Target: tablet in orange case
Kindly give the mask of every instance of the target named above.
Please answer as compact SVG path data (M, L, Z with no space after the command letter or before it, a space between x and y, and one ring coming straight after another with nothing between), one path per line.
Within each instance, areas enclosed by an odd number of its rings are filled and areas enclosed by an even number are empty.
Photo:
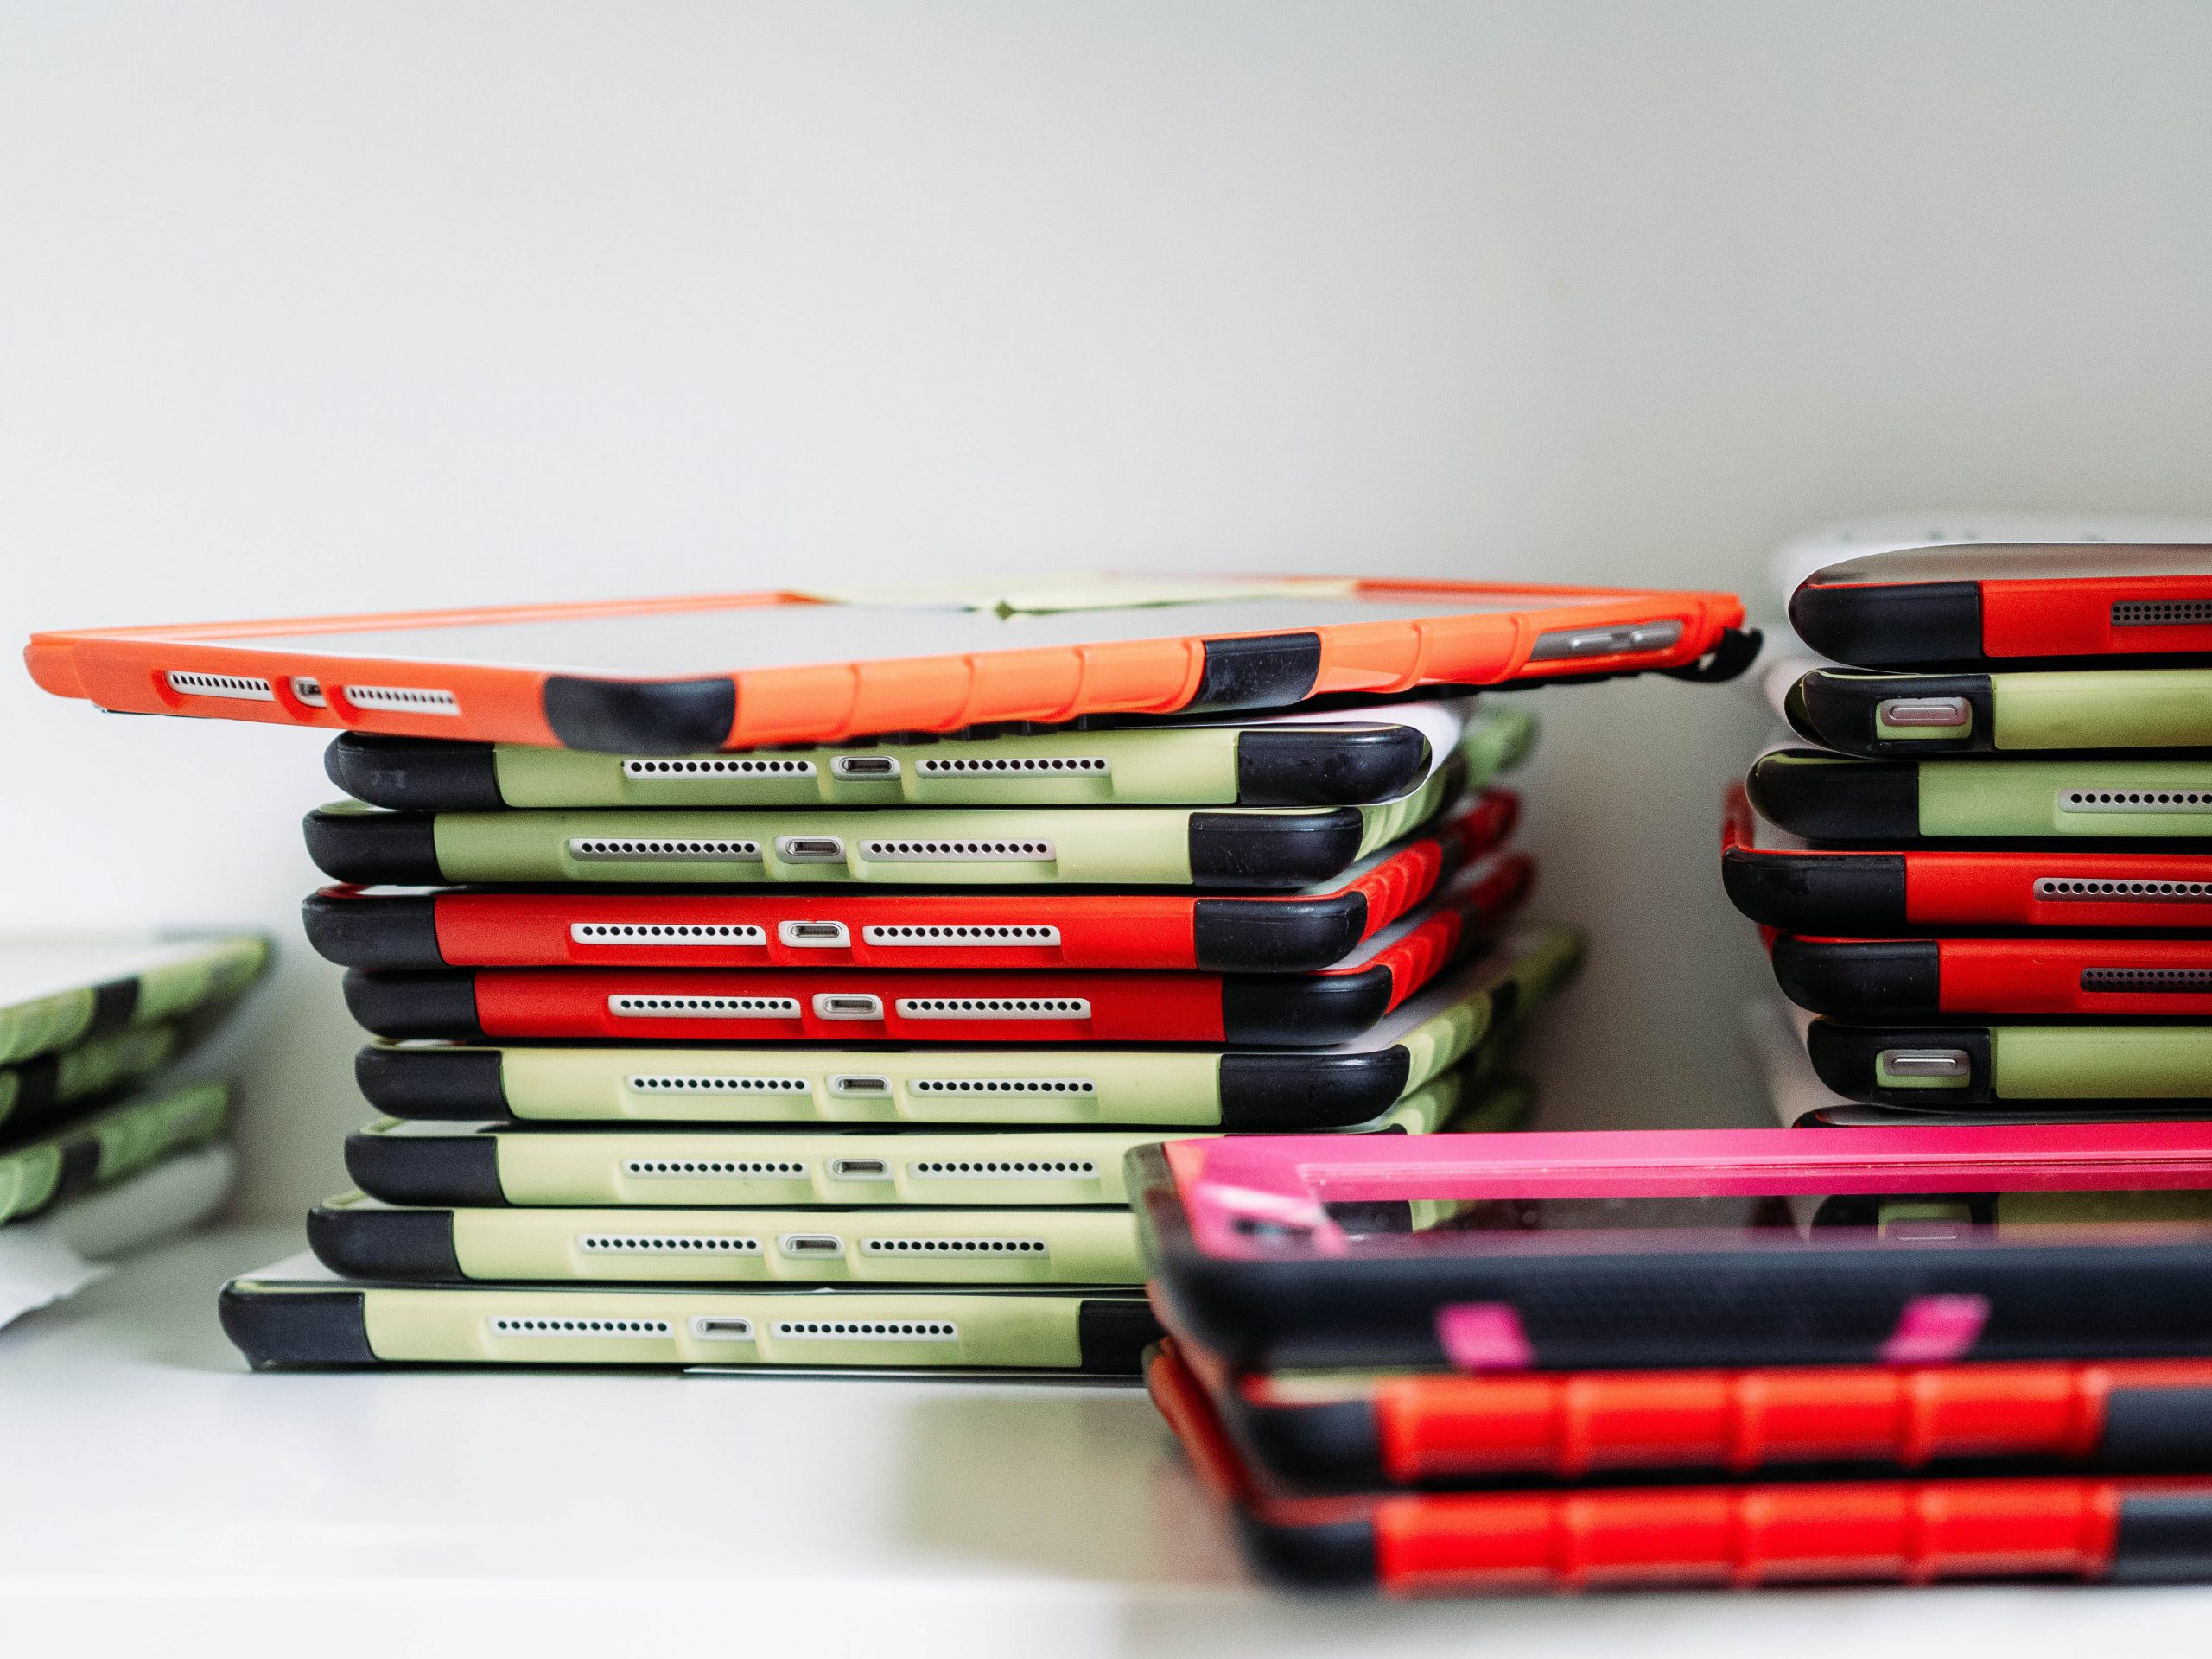
M1196 714L1285 706L1314 697L1401 697L1417 688L1492 685L1649 671L1723 679L1742 671L1758 647L1732 594L1344 578L1115 577L749 594L39 633L25 651L28 667L42 687L109 709L641 753L674 753L901 732L947 732L988 723Z

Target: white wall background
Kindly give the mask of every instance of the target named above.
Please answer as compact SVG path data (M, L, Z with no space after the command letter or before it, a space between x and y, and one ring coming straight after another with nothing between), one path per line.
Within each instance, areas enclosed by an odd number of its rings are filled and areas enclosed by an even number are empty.
M563 4L9 3L0 9L0 630L658 591L1036 564L1376 571L1751 587L1770 543L1812 522L1906 504L2212 511L2212 6L2137 3L1497 3ZM1548 1047L1556 1123L1757 1121L1732 1013L1761 970L1713 874L1713 796L1764 724L1744 696L1661 684L1548 691L1533 832L1550 855L1549 908L1597 925L1593 966ZM6 925L247 920L296 940L292 908L313 881L294 820L327 793L307 734L103 716L0 675L0 906ZM250 1030L251 1206L283 1213L340 1184L338 1136L360 1117L334 976L294 943Z

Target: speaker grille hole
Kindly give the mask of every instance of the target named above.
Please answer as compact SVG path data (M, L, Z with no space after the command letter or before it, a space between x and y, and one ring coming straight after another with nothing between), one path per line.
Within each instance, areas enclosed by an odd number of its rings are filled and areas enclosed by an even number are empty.
M343 688L346 700L359 707L455 716L460 713L455 695L448 690L423 688L376 686L349 686Z
M1020 758L931 758L917 762L917 772L923 776L980 775L1034 776L1077 773L1103 774L1110 772L1110 762L1102 757Z
M1099 1172L1096 1161L1086 1159L1021 1159L988 1160L924 1160L910 1165L911 1173L918 1179L1096 1179Z
M909 1320L823 1319L819 1320L779 1320L771 1327L776 1337L798 1340L874 1340L933 1342L958 1340L957 1325L948 1320Z
M674 1326L666 1319L584 1315L564 1317L496 1315L487 1320L488 1328L494 1336L546 1338L655 1338L673 1336Z
M736 925L628 923L575 923L569 928L572 942L588 944L624 944L703 947L732 944L766 944L766 930L753 925Z
M698 1235L586 1234L576 1238L577 1248L587 1255L759 1255L762 1250L761 1242L755 1238Z
M869 840L861 844L863 855L874 859L921 861L1049 861L1054 859L1053 843L1048 840Z
M571 855L581 861L762 861L761 845L755 840L732 838L711 838L572 837L568 844Z
M862 930L863 941L871 944L931 947L988 946L1058 946L1061 942L1060 931L1055 926L1038 925L905 925L866 926Z
M2080 986L2085 992L2194 994L2212 992L2212 969L2140 968L2094 968L2082 970Z
M2061 808L2067 811L2117 813L2201 812L2212 811L2212 789L2158 788L2122 788L2115 789L2066 789L2060 795Z
M2037 899L2066 901L2133 900L2190 902L2212 902L2212 881L2069 877L2046 877L2037 880L2033 889Z
M686 1159L632 1159L624 1160L623 1170L627 1176L646 1179L741 1179L767 1177L803 1177L806 1172L804 1163L792 1160Z
M2121 626L2212 625L2212 600L2114 601L2111 613L2112 624Z
M882 1256L931 1256L1019 1255L1039 1256L1048 1254L1047 1242L1042 1238L925 1237L922 1238L873 1238L861 1241L863 1255Z
M729 757L626 758L621 763L622 774L632 779L746 779L769 777L811 777L817 770L813 760L784 757L733 756Z
M1096 1085L1091 1079L1073 1077L1049 1078L970 1078L950 1077L915 1079L908 1084L909 1092L923 1095L1011 1095L1088 1096L1096 1093Z
M777 997L740 997L699 995L645 996L633 995L611 995L607 999L607 1007L612 1014L626 1017L660 1018L768 1019L799 1017L802 1005L795 999Z
M791 1095L810 1093L810 1084L806 1078L758 1076L687 1076L676 1074L639 1075L626 1077L625 1085L632 1092L650 1094Z
M1084 1020L1090 1017L1091 1005L1086 998L899 998L894 1002L898 1014L906 1018L919 1020Z
M275 695L267 678L173 670L165 676L171 690L182 694L223 699L275 702Z

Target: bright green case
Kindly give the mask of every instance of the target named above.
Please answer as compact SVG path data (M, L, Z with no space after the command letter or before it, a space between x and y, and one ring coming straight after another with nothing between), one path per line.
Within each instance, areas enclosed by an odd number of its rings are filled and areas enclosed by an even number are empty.
M502 1092L512 1119L531 1122L666 1122L713 1124L963 1124L1013 1126L1217 1126L1222 1119L1220 1053L1208 1048L997 1047L982 1049L637 1047L616 1045L516 1046L469 1049L499 1055ZM1477 980L1472 1004L1448 1007L1395 1039L1409 1049L1414 1066L1402 1090L1414 1091L1466 1054L1488 1030L1491 995L1502 984L1515 986L1515 1007L1525 1014L1571 977L1581 958L1581 938L1571 930L1553 926L1517 930L1504 941L1515 950Z
M445 880L468 883L882 883L931 886L1024 885L1191 885L1192 822L1292 818L1341 823L1344 812L1358 814L1360 837L1344 866L1408 834L1440 812L1462 788L1465 772L1457 762L1440 768L1420 788L1395 800L1366 806L1320 809L1092 807L957 809L779 810L765 816L734 810L524 811L441 812L430 815L437 869ZM372 810L348 801L322 809L323 818L351 817Z
M228 1090L219 1083L205 1083L125 1102L0 1154L0 1223L37 1214L60 1197L105 1185L149 1166L168 1153L213 1139L224 1127L229 1110Z
M500 798L509 807L526 810L720 808L1226 805L1237 802L1239 725L1022 733L978 740L903 741L665 757L635 757L514 745L496 746L493 763ZM1533 721L1526 711L1509 708L1471 714L1459 748L1470 765L1469 786L1478 785L1519 759L1532 741ZM840 762L890 761L897 772L887 779L841 775ZM1348 712L1344 725L1383 724Z
M63 1048L123 1027L157 1023L203 1005L239 995L260 975L269 957L268 942L259 937L240 936L198 940L111 946L94 941L0 941L0 945L30 957L45 948L143 959L142 965L99 969L85 982L0 1004L0 1065L10 1064Z
M1990 1026L1992 1084L1999 1098L2018 1100L2145 1099L2200 1098L2212 1103L2212 1025L2029 1025Z
M465 1280L620 1282L741 1282L765 1281L842 1283L1138 1284L1143 1278L1132 1213L1125 1208L975 1209L629 1209L458 1207L392 1212L432 1224L444 1217L454 1261ZM1483 1132L1517 1127L1533 1108L1533 1090L1522 1077L1481 1078L1488 1065L1478 1058L1402 1101L1376 1126L1378 1130ZM316 1221L342 1227L348 1212L389 1210L356 1192L330 1200ZM317 1244L332 1266L381 1277L393 1274L389 1260L360 1266Z
M760 1287L738 1291L696 1289L350 1286L327 1280L293 1281L247 1275L225 1289L225 1321L234 1335L281 1337L281 1309L268 1306L269 1298L297 1299L304 1326L303 1361L273 1352L259 1363L361 1363L317 1352L317 1339L355 1296L369 1360L390 1363L988 1369L1087 1370L1084 1324L1103 1312L1111 1316L1110 1351L1128 1346L1144 1319L1142 1300L1129 1295L1052 1289L930 1291ZM1112 1370L1134 1371L1135 1354L1113 1353Z
M20 1065L0 1068L0 1135L12 1132L24 1116L48 1116L74 1103L151 1075L175 1054L181 1042L176 1028L167 1024L128 1027Z
M1944 836L2137 838L2212 836L2212 762L2158 759L2022 760L1963 759L1918 762L1918 819L1923 836Z

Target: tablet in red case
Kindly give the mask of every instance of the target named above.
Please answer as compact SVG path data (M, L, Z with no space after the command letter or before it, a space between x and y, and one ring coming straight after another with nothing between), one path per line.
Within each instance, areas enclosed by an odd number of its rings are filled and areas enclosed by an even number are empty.
M1859 556L1815 572L1793 594L1789 612L1794 630L1813 649L1854 667L1924 669L2199 658L2212 655L2212 546L2168 544L2129 546L2094 543L1956 544L1910 548Z
M1248 1465L1221 1426L1211 1401L1172 1340L1147 1354L1147 1385L1205 1487L1233 1517L1255 1561L1273 1575L1304 1587L1370 1586L1404 1596L1840 1582L1924 1583L1942 1580L2020 1577L2144 1582L2193 1580L2212 1576L2212 1480L2186 1477L2116 1480L2078 1477L1599 1488L1569 1492L1389 1493L1310 1497L1281 1493Z
M662 1042L892 1041L936 1044L1012 1041L1225 1043L1318 1047L1351 1040L1459 958L1498 923L1483 902L1493 892L1452 891L1367 942L1341 965L1316 973L1213 976L1136 972L911 970L849 968L703 970L490 969L411 974L348 972L345 994L356 1020L386 1039L617 1039Z
M2204 1017L2212 1014L2212 938L1836 938L1782 934L1771 941L1772 965L1783 994L1810 1012L1845 1019L1916 1019L1947 1014Z
M2120 852L2068 847L2056 849L1909 848L1897 850L1815 849L1771 829L1756 818L1741 785L1731 785L1723 801L1722 874L1727 895L1742 913L1764 925L1808 933L1881 933L1902 928L2055 928L2212 931L2212 855L2170 850Z
M41 687L112 709L645 754L673 754L1015 721L1064 722L1096 715L1166 715L1286 707L1317 696L1402 696L1408 691L1658 671L1709 679L1740 673L1758 648L1734 595L1427 581L1132 575L923 584L53 632L33 636L25 659Z

